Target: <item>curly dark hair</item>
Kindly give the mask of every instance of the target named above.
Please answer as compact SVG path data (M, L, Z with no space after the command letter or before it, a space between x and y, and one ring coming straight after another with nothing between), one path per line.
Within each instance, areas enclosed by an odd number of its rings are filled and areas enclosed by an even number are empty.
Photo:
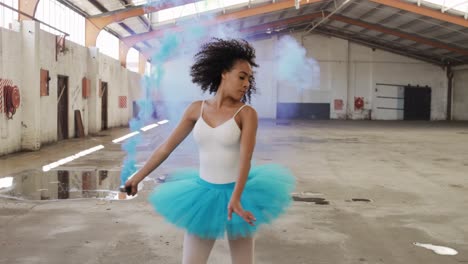
M255 50L247 41L234 39L225 40L217 38L213 38L213 40L202 45L200 51L195 56L195 62L191 68L191 73L192 81L200 86L204 92L208 90L210 94L212 93L216 93L221 82L221 74L225 71L230 71L237 60L245 60L253 67L259 67L255 62ZM251 96L256 90L255 79L252 77L250 84L250 88L241 100L243 102L250 102Z

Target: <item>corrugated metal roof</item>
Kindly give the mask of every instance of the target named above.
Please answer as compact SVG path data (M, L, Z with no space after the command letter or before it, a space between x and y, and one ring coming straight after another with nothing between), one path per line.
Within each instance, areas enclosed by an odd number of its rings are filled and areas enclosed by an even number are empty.
M292 8L283 11L243 18L234 23L230 21L230 26L242 30L253 28L257 31L249 31L250 36L279 33L292 30L310 30L314 25L320 24L314 28L313 32L343 38L373 47L379 48L442 65L447 63L458 64L468 64L468 58L467 54L460 51L468 48L468 28L452 23L406 10L395 8L381 2L377 3L370 0L351 0L342 6L343 0L332 1L326 0L316 3L307 5L308 0L301 0L300 9ZM199 7L194 14L193 5L185 10L177 9L179 13L172 19L160 22L161 15L167 16L168 12L162 13L155 12L148 15L129 18L119 22L110 24L106 27L120 38L124 38L137 34L142 34L154 30L159 30L174 26L174 23L183 23L199 17L203 19L210 16L217 16L268 4L273 2L264 0L253 0L233 6L215 9L207 13L200 13ZM89 16L103 15L111 15L124 10L128 10L136 4L142 4L148 2L144 0L61 0L81 10ZM463 0L452 0L450 5L443 6L430 3L438 0L409 0L400 1L415 7L429 9L459 18L467 17L467 12L454 7L464 7ZM308 19L300 20L303 16L313 14L321 11L324 16L333 13L326 21L321 15L312 20ZM157 45L157 41L148 39L143 43L135 45L138 49ZM267 27L271 23L275 23L276 27ZM168 3L173 0L168 0L161 3ZM183 14L190 15L183 18ZM288 21L295 19L294 23Z

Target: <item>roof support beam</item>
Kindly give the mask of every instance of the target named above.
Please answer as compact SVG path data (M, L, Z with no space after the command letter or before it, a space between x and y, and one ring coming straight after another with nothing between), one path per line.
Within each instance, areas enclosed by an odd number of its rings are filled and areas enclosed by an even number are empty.
M411 34L405 33L380 26L352 19L344 16L335 15L330 18L332 19L346 23L348 23L368 29L381 32L385 34L388 34L402 38L425 44L430 46L447 50L463 55L468 55L468 50L466 49L456 47L452 46L439 42L438 42Z
M311 20L322 17L322 12L316 12L318 13L313 13L301 16L270 22L254 26L240 29L240 33L246 37L264 33L268 30L274 31L274 30L286 25L290 26L294 25L298 25L310 23ZM142 51L143 55L147 57L151 57L153 51L149 49L145 49L147 50Z
M102 28L100 28L96 26L88 19L86 19L85 22L85 46L88 47L94 47L96 46L97 38Z
M282 11L291 8L295 8L295 0L287 0L266 5L243 10L218 16L213 19L205 20L200 21L199 25L206 26L210 26L235 20L249 17L259 15L275 12ZM129 48L140 42L162 36L166 31L177 32L181 32L185 28L177 26L173 26L158 30L153 30L153 31L124 38L122 40ZM321 0L309 0L309 2L301 7L315 3L323 1Z
M143 5L125 9L114 11L104 13L97 16L93 16L86 19L86 26L85 43L86 47L96 46L96 41L100 31L101 30L108 25L116 22L120 22L128 18L135 17L169 8L183 5L195 2L199 0L185 0L181 1L166 1L163 3L158 3L158 5Z
M146 68L146 64L147 60L145 56L140 53L139 56L139 73L142 75L146 74L145 73Z
M468 56L468 50L432 40L412 34L407 33L372 24L339 15L333 15L328 18L364 28L370 30L372 30L391 35L404 39L410 40L436 48L444 49L449 51ZM328 12L324 14L320 12L302 16L283 20L256 26L244 29L240 32L247 34L285 25L304 22L305 23L316 18L329 14ZM229 20L247 17L243 12L247 11L256 13L254 14L261 14L261 12L251 9L233 13L226 15L222 15L213 20L206 21L201 23L206 26L229 21ZM162 36L164 31L161 30L128 37L121 40L129 47L141 41L160 36ZM173 27L165 29L175 32L179 32L184 31L182 27L173 26ZM294 7L294 1L290 1L290 7Z
M239 31L243 34L249 35L257 33L263 33L267 30L269 29L273 29L287 25L288 27L294 25L299 24L310 23L311 20L322 17L322 12L316 12L318 13L313 13L305 15L277 21L267 23L247 28L241 30Z
M468 55L468 50L452 46L446 44L421 37L386 28L381 26L375 25L345 17L344 16L340 16L334 15L332 19L347 23L353 24L370 30L378 31L383 33L393 35L402 38L410 40L437 48L448 50L460 54L464 55Z
M119 57L120 65L125 68L127 67L127 56L129 51L129 47L128 47L121 41L119 41Z
M459 25L464 27L468 27L468 21L461 17L459 17L445 13L441 13L441 12L424 7L416 5L399 0L368 0L370 1L384 5L399 9L418 14L444 21Z
M151 13L170 8L184 5L196 2L200 0L184 0L180 1L163 1L162 3L158 2L158 4L142 5L123 9L109 12L89 17L89 20L98 27L103 28L108 25L115 22L119 22L124 20L128 18L139 16L149 13Z
M18 6L19 10L20 11L33 17L35 16L35 14L39 1L40 0L19 0ZM32 19L20 13L19 16L19 21L30 20Z

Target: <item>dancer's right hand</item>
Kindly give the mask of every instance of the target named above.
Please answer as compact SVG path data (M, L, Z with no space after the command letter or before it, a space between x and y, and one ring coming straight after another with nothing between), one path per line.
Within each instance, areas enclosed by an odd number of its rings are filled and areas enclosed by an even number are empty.
M129 195L133 196L137 194L138 190L138 184L139 182L134 179L134 177L131 178L126 181L125 185L125 189L127 193L127 195Z
M256 219L252 213L248 211L244 210L239 200L230 198L231 199L228 205L228 220L230 221L232 218L232 213L236 213L238 215L242 218L253 227L255 224Z

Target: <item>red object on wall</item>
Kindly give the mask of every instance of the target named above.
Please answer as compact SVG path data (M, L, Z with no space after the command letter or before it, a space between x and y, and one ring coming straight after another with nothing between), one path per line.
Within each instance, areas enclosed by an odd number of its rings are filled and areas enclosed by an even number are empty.
M342 110L343 108L343 100L339 99L335 99L334 102L334 110Z
M363 109L364 105L364 98L362 97L355 97L354 103L355 109L355 110L359 110Z
M6 114L8 119L12 119L13 115L16 113L16 109L19 108L20 104L20 92L17 86L15 86L11 80L4 79L0 79L0 113L6 112L4 113Z
M4 87L9 86L10 86L13 84L11 80L5 79L0 79L0 113L1 113L5 112L6 105L5 104L4 91Z
M17 86L13 86L13 84L9 84L4 86L0 89L3 91L3 107L8 119L12 119L13 115L16 113L16 109L19 108L20 104L20 94L19 90Z
M90 95L90 80L85 77L83 77L82 82L82 97L84 98L88 98Z
M119 108L127 108L127 96L119 96Z
M12 101L12 105L11 106L16 109L19 108L20 104L20 94L19 90L17 86L10 86L11 97L10 100Z
M49 75L49 71L44 69L41 69L40 72L40 96L48 96L49 94L49 83L50 79Z

